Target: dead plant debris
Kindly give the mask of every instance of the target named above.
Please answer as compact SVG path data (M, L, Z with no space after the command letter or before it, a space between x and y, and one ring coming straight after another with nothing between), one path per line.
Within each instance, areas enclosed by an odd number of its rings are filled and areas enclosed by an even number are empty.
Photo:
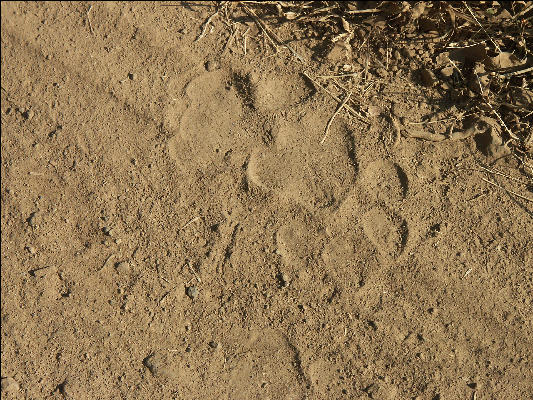
M204 37L216 16L225 17L225 24L232 27L231 40L236 34L233 21L244 18L257 25L257 31L276 53L287 50L294 59L303 65L302 72L317 89L327 94L337 102L337 113L343 109L359 120L368 121L365 105L365 93L380 79L402 72L412 76L422 86L437 90L453 104L448 113L440 114L438 120L444 117L459 125L459 129L450 128L447 133L433 133L420 129L413 130L409 125L434 121L404 121L394 117L396 131L401 131L403 136L436 142L447 140L461 140L476 134L491 142L486 144L487 153L516 158L519 171L533 182L533 90L531 86L533 74L533 7L526 1L427 2L325 1L251 1L229 2L215 2L215 10L204 23L197 40ZM297 43L313 50L313 60L335 65L335 69L328 74L311 74L309 61L297 51ZM478 129L480 123L488 129Z

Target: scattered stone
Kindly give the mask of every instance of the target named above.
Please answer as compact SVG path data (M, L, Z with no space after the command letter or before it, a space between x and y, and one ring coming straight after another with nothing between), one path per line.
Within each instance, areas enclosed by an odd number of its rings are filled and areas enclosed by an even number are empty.
M35 247L31 246L26 246L25 250L26 249L31 255L33 255L37 252L36 251Z
M37 226L37 212L32 212L27 220L29 226L33 228Z
M132 80L132 81L137 79L137 74L133 73L129 73L128 76L129 79Z
M209 60L205 65L206 70L210 72L217 70L220 66L218 62L213 60Z
M76 398L79 393L79 388L69 380L66 380L59 384L57 388L63 397L63 398L68 399L72 399Z
M30 110L26 110L22 115L26 120L30 120L34 117L35 113L33 110L29 109Z
M186 288L186 295L192 299L194 300L198 295L198 288L195 286L191 286Z
M209 345L212 349L216 349L220 347L220 344L214 341L211 341L210 343L209 341Z
M176 374L173 367L168 355L163 353L152 353L143 360L143 365L151 372L154 377L165 378L175 378Z
M108 236L111 236L112 234L112 228L107 226L106 226L102 228L103 233Z
M63 125L58 125L53 131L48 134L49 138L53 139L57 137L61 132L63 127L61 126Z
M20 386L19 385L13 378L9 377L2 377L1 380L1 391L7 393L12 393L16 392L20 390Z
M120 261L122 262L118 262L115 264L115 268L116 272L122 275L122 274L126 274L130 272L130 269L131 267L129 263L125 261Z

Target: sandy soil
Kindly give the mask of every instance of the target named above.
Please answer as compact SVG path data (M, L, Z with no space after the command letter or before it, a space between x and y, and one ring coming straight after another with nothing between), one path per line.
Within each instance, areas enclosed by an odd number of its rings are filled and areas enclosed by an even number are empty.
M424 115L454 115L454 106L437 88L420 85L409 71L410 63L431 58L424 47L397 45L402 57L386 58L394 72L375 74L366 93L356 92L368 117L368 124L342 111L335 118L324 141L325 127L338 105L302 76L303 68L287 50L275 53L250 19L239 22L249 27L246 54L242 41L228 41L231 33L220 20L197 41L203 22L214 10L209 7L165 7L152 3L91 3L56 3L1 2L1 119L2 336L1 341L2 398L9 399L449 399L527 399L533 392L533 295L532 217L527 203L486 182L477 162L487 160L474 139L434 142L398 136L390 111L399 119L417 121ZM317 60L310 45L296 41L293 45L315 74L327 74L334 61ZM501 158L494 167L511 174L517 170L511 158Z

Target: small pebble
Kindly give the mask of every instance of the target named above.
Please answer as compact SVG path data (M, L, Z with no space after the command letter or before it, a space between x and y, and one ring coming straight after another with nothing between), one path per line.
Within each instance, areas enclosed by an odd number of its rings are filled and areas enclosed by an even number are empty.
M179 372L176 364L173 359L168 353L162 352L157 352L149 355L143 360L143 364L152 374L155 378L171 379L175 380Z
M36 252L36 251L35 247L31 246L27 246L26 249L30 254L34 255Z
M214 349L220 348L219 347L219 343L215 342L216 341L211 341L210 343L209 341L209 346Z
M59 390L63 397L63 398L68 399L72 399L76 398L76 396L79 390L79 388L77 388L75 384L68 380L64 380L59 386Z
M133 73L129 73L128 76L129 79L132 80L136 80L137 78L137 74Z
M195 286L191 286L187 288L186 287L186 292L187 296L191 298L191 299L195 299L197 297L198 293L198 288Z
M33 110L29 109L30 110L25 111L22 115L25 119L30 120L34 117L35 113Z
M130 264L127 262L123 261L115 264L115 268L118 274L127 274L130 270Z
M36 217L36 212L32 212L27 220L27 221L30 227L35 227L36 225L36 221L37 215Z
M211 61L207 61L207 62L205 65L206 70L210 72L211 72L219 68L219 64L217 61L209 60Z

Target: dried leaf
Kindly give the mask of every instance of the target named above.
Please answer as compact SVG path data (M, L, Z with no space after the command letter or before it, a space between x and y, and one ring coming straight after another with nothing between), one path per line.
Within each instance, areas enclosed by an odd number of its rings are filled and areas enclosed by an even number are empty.
M453 27L455 27L455 23L456 19L455 13L453 9L450 5L448 5L447 9L448 15L449 13L451 23Z
M424 2L419 2L412 8L411 13L411 17L414 21L415 20L419 18L424 14L426 7L426 3Z
M490 57L486 62L486 67L493 69L504 69L511 68L519 66L523 64L513 53L507 52L503 52L498 55L494 57Z
M284 17L288 20L293 20L297 18L299 16L294 12L289 11L284 14Z
M462 63L467 62L476 62L485 60L487 58L487 54L485 46L482 42L472 46L459 48L455 48L450 50L449 56L450 60L457 61Z
M442 75L443 76L447 78L451 77L453 75L454 69L452 66L448 66L441 69L440 72Z
M276 3L277 14L278 12L278 17L283 17L284 15L284 13L282 9L282 6L278 3L277 5Z
M342 17L341 16L341 20L343 28L346 32L352 32L352 30L349 23Z

